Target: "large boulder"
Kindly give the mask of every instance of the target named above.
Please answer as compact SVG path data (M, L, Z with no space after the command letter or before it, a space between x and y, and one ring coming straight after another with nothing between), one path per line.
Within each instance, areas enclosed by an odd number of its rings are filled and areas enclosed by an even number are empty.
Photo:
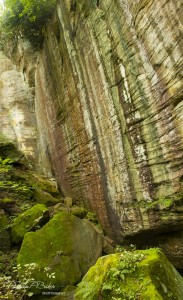
M19 274L21 278L26 276L27 266L31 264L35 264L31 276L35 282L42 282L43 284L37 288L32 288L33 292L38 294L41 293L41 287L50 286L52 291L58 291L69 285L73 285L79 282L82 277L101 255L102 251L102 239L100 234L88 223L68 213L62 212L53 217L44 227L37 231L28 233L25 235L18 257L18 264L20 264L20 270Z
M81 300L86 299L91 300L104 299L102 300L121 299L157 300L183 300L183 279L163 254L159 249L148 249L150 250L132 251L134 252L126 251L106 256L99 258L95 266L92 267L85 276L80 284L79 284L75 294L75 300Z
M40 226L44 224L48 221L49 217L49 211L45 205L41 204L36 204L31 208L21 214L16 218L15 219L12 225L12 241L17 244L18 243L23 240L25 233L36 229L36 226Z

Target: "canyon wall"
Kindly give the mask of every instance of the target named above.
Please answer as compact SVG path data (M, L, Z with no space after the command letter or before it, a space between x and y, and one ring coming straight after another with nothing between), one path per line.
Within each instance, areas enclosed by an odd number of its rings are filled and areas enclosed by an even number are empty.
M179 231L183 228L183 209L182 205L183 187L183 143L182 90L182 59L181 18L183 10L181 1L165 0L101 0L97 1L71 0L61 1L57 2L57 12L47 30L36 73L36 111L38 123L40 157L45 173L50 173L50 161L54 173L63 192L94 211L107 234L119 242L126 240L139 240L141 233L146 240L162 232Z
M71 196L77 204L83 205L95 212L105 233L117 242L135 243L142 247L148 245L160 245L178 267L183 266L183 205L183 162L182 67L182 22L183 9L181 1L165 0L58 0L56 11L45 32L45 40L39 55L30 48L28 44L20 44L12 56L14 63L1 51L0 77L1 115L0 124L1 132L19 145L20 150L40 164L42 170L47 177L55 176L59 185L65 196Z
M0 141L8 140L16 144L19 150L21 150L26 157L34 164L38 161L37 142L37 131L35 109L35 92L34 75L35 71L37 54L32 49L29 42L25 42L19 44L15 51L13 60L10 60L9 55L5 55L5 51L0 51Z

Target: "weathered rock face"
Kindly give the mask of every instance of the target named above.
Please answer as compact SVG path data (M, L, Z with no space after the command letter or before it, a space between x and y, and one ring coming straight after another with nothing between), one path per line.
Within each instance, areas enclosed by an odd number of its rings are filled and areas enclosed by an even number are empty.
M58 1L56 14L47 31L36 74L36 110L39 134L40 158L44 165L44 171L49 174L50 170L50 160L59 183L65 195L71 195L96 212L101 223L107 233L118 241L143 235L145 244L151 235L166 231L179 231L183 224L182 202L183 162L183 132L181 79L182 53L181 26L180 19L182 12L181 1L153 0L139 1L126 0L76 1Z
M16 143L18 147L25 155L33 160L37 159L37 136L36 121L34 105L34 79L33 81L35 69L31 74L32 67L31 66L30 59L26 61L26 56L28 56L28 45L24 43L25 54L21 53L23 50L23 46L19 47L16 54L19 65L19 69L15 66L9 58L1 51L0 52L0 124L0 138L6 137L11 141ZM25 67L26 63L30 67Z

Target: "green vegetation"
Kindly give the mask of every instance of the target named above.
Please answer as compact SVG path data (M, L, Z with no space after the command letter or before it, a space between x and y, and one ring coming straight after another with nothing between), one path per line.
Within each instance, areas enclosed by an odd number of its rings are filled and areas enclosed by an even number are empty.
M22 35L31 41L32 44L36 45L40 45L43 39L43 31L46 24L53 13L54 8L57 0L48 0L50 1L42 0L5 0L5 8L6 6L5 12L3 16L2 23L3 28L6 33L12 34L17 37Z
M78 226L81 226L80 231L83 232L84 228L84 224L77 218L67 213L59 213L52 218L47 224L38 231L26 233L20 250L18 256L18 263L20 264L21 268L19 275L23 277L26 270L25 266L33 262L37 264L39 268L34 272L32 272L32 277L36 281L44 282L46 286L50 285L54 286L53 290L59 290L60 288L69 284L74 284L80 280L81 276L81 272L80 270L82 261L85 260L85 257L80 257L80 255L86 256L85 252L83 248L85 243L80 240L78 245L74 238L76 234ZM50 271L55 273L55 277L51 278L47 277L43 269L47 267L51 268ZM41 293L40 289L34 288L30 290L37 294ZM80 259L78 264L77 257L78 255L76 251L80 251L79 255ZM77 250L80 246L81 250ZM74 248L77 244L77 249Z
M154 209L155 210L171 210L169 209L173 206L174 202L174 199L170 198L161 198L157 200L153 200L155 201L148 203L150 202L144 201L144 200L139 203L139 206L145 209L146 211Z
M49 220L49 212L45 205L41 204L36 204L31 208L27 210L14 219L14 221L12 225L12 241L17 244L18 243L23 240L23 238L26 232L33 231L39 226L44 224L45 223Z
M5 173L9 171L11 169L13 162L13 160L9 158L3 159L0 157L0 173L5 172Z
M21 268L20 265L14 266L16 267L12 267L13 271L13 275L8 276L4 275L5 276L0 276L0 299L19 300L27 299L26 294L29 298L30 297L34 294L33 293L28 291L28 290L31 285L35 285L39 284L32 278L32 272L38 270L38 268L37 264L33 263L29 264L27 264L23 267L25 268L24 276L18 278L18 274ZM45 267L43 271L48 278L54 278L55 273L50 273L50 269L49 267ZM43 283L39 282L40 286Z
M173 300L178 299L182 299L182 291L183 293L182 285L183 281L181 277L169 262L159 249L148 249L150 250L122 251L124 252L110 255L99 258L95 266L91 268L79 284L75 294L75 300L82 300L86 299L95 300L100 298L106 300L117 300L121 299L130 300L158 300L169 299Z

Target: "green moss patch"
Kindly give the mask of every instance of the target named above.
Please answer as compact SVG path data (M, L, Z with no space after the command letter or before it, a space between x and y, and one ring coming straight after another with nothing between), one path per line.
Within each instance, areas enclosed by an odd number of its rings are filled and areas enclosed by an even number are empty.
M63 212L56 215L41 229L36 232L31 232L26 234L23 241L18 257L18 263L21 267L20 276L25 276L27 264L36 263L36 270L32 272L32 278L37 282L43 282L46 287L51 286L51 290L59 291L68 285L74 285L79 282L88 269L94 264L102 252L102 241L100 236L89 223L88 225L82 220L72 215ZM44 288L40 289L35 287L33 291L38 294L42 292Z
M34 197L37 203L39 203L43 204L47 206L53 206L57 204L58 202L59 204L60 199L54 198L52 195L45 191L44 190L36 189L34 192Z
M128 300L169 300L167 299L176 300L182 300L183 290L183 279L166 258L159 249L148 249L150 250L136 251L125 251L121 253L114 254L103 257L98 260L95 266L91 268L78 286L75 296L75 300L81 300L85 299L96 300L100 298L106 300L114 299L115 300L123 299Z
M29 209L15 218L12 227L12 241L17 244L18 243L22 240L26 232L34 230L48 221L49 217L49 212L45 205L41 204L38 204Z
M140 207L144 208L146 211L151 210L170 210L174 203L174 199L168 198L163 198L159 199L149 203L148 202L142 201L139 203Z

